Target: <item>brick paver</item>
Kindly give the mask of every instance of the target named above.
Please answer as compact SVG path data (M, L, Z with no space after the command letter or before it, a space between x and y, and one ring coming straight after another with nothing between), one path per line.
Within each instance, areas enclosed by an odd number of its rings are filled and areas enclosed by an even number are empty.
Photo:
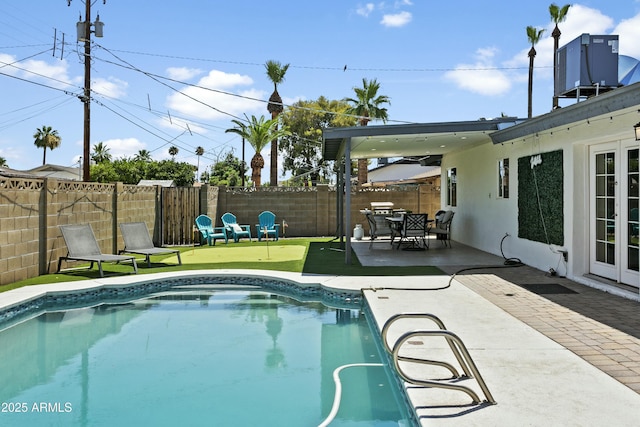
M563 278L545 276L538 270L526 266L510 269L490 270L466 274L462 273L455 277L458 281L504 310L576 354L583 359L640 394L640 303L610 294L575 283ZM556 283L578 292L570 294L538 294L528 291L518 284Z

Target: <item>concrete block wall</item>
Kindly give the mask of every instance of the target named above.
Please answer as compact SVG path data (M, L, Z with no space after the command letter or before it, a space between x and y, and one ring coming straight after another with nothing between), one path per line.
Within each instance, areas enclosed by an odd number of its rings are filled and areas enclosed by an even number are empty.
M88 183L50 179L25 179L0 176L0 285L2 285L56 271L59 257L66 255L67 250L58 225L90 223L103 253L115 253L124 246L118 224L124 222L145 222L156 243L159 229L164 226L159 218L160 187L140 187L131 185ZM235 213L240 224L250 224L254 236L259 212L270 210L276 214L278 222L286 221L288 226L284 233L288 237L336 236L338 222L336 212L337 194L335 188L324 185L315 187L243 188L212 187L205 185L200 190L200 197L195 200L200 206L193 208L214 218L217 224L221 225L220 217L225 212ZM366 228L366 221L359 211L376 201L392 201L396 207L432 215L440 208L440 188L438 183L402 188L357 188L352 191L351 225L361 223ZM348 237L352 230L344 230Z

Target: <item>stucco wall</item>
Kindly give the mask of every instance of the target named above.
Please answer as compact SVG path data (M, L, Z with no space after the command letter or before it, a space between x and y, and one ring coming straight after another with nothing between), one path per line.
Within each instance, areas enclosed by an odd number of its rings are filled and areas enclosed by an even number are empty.
M502 250L505 256L518 258L526 264L547 272L551 268L570 278L578 279L589 273L589 147L607 143L630 143L632 125L607 124L614 119L608 117L594 117L590 123L582 122L563 128L553 129L502 144L495 145L491 143L447 154L442 159L442 182L441 205L446 206L446 171L453 167L457 168L458 206L450 208L456 212L452 228L452 239L497 255L502 255L500 243L505 234L510 234L503 242ZM564 189L564 210L563 214L564 246L560 247L518 238L518 158L563 149ZM510 164L510 193L508 199L497 198L498 182L498 160L508 157ZM567 250L569 261L565 266L559 249Z

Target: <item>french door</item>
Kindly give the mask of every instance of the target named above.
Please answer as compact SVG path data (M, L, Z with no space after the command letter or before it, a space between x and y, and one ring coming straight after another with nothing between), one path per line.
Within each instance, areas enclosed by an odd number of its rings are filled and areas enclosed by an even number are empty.
M591 177L590 206L590 272L594 274L640 288L638 228L638 202L639 198L638 187L638 143L613 143L597 145L590 148L590 173Z

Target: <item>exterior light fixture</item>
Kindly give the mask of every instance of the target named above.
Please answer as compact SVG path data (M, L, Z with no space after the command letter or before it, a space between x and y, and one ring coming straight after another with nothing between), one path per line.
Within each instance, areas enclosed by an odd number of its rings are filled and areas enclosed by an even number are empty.
M634 125L635 137L636 141L640 141L640 122L638 122L638 123Z

